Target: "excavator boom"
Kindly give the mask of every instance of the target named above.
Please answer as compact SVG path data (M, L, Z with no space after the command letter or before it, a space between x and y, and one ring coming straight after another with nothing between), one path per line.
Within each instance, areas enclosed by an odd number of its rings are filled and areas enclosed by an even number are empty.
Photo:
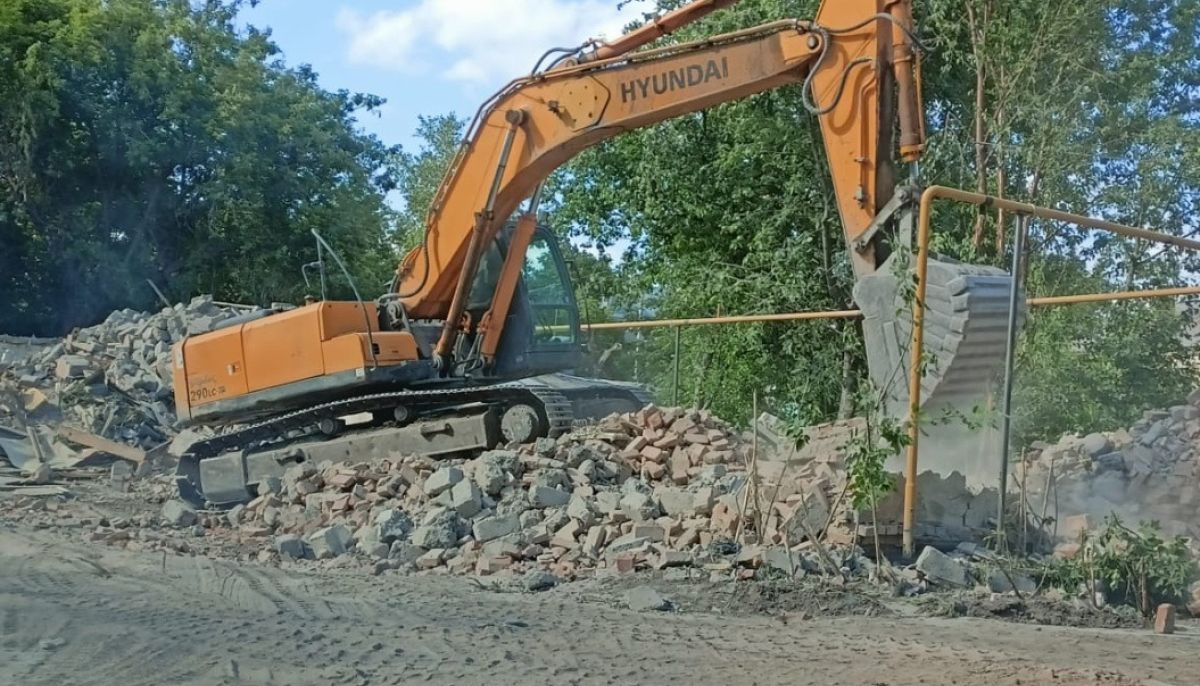
M902 89L898 103L890 96L893 71L903 76L898 81L912 86L914 65L906 0L826 1L815 22L784 20L699 41L632 53L614 54L655 34L642 29L591 54L612 57L591 59L511 82L482 107L431 209L424 243L403 259L394 284L410 317L445 319L446 328L437 353L448 356L462 315L464 295L473 280L481 251L524 200L532 196L550 173L585 149L627 131L790 84L806 83L811 108L821 121L835 193L849 244L859 240L893 192L891 115L883 110L899 105L905 157L916 160L924 145L918 97L914 88ZM876 270L873 239L851 253L857 274L864 275ZM717 3L698 3L705 10Z

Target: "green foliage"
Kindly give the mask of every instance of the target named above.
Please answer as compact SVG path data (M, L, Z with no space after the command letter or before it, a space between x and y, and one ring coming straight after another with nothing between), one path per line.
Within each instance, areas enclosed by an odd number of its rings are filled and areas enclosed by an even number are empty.
M419 243L425 230L427 214L442 181L459 147L467 122L453 114L420 117L416 135L420 142L420 149L416 152L400 151L397 155L397 190L402 204L396 223L395 239L398 246L405 249L410 249Z
M1198 568L1184 537L1175 537L1169 540L1162 538L1157 522L1142 523L1137 531L1126 527L1115 514L1106 518L1103 530L1086 535L1077 554L1069 560L1057 560L1042 571L1044 579L1073 594L1082 587L1095 589L1100 581L1110 591L1110 598L1136 607L1149 618L1159 603L1178 603L1185 598L1189 585L1197 578Z
M873 510L877 502L895 486L893 476L884 468L887 460L903 451L910 443L906 425L888 416L868 417L866 428L861 434L856 432L845 447L847 472L851 505L858 511Z
M1188 317L1170 300L1137 300L1106 304L1035 308L1028 313L1029 320L1018 353L1017 384L1015 388L1015 436L1018 444L1071 431L1087 432L1128 426L1146 410L1171 404L1186 396L1195 381L1194 351L1184 344ZM1060 294L1105 290L1104 279L1088 274L1077 261L1060 258L1035 264L1030 277L1030 290Z
M377 293L395 262L387 237L391 217L383 196L394 184L389 148L357 130L355 117L383 102L372 96L322 90L312 69L285 67L267 33L235 27L240 1L193 3L183 0L13 0L0 5L0 244L0 331L54 333L96 320L115 307L153 307L155 298L144 279L150 278L177 300L202 292L237 301L297 300L304 294L300 266L316 257L310 229L317 229L345 257L364 292Z

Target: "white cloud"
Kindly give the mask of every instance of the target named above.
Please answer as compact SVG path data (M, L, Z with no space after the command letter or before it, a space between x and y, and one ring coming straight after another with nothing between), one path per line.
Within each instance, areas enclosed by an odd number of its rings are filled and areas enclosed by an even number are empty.
M529 72L540 55L550 47L574 47L589 38L616 37L630 20L639 19L652 5L646 0L637 0L618 10L618 0L419 0L412 8L365 13L342 7L336 25L349 39L348 59L354 64L415 73L432 73L448 79L469 84L500 84Z

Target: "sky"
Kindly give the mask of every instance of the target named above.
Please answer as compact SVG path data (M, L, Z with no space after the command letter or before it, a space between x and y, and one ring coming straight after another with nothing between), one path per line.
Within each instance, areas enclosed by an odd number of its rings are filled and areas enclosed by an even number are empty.
M243 9L242 20L261 29L269 28L289 65L310 64L318 74L321 85L328 90L344 89L383 96L387 101L377 116L365 113L360 122L364 129L379 136L387 144L400 144L414 150L418 116L453 112L463 117L472 117L480 104L511 79L527 73L546 48L578 45L588 38L619 36L623 26L653 8L652 0L634 0L619 8L620 0L261 0L256 6Z

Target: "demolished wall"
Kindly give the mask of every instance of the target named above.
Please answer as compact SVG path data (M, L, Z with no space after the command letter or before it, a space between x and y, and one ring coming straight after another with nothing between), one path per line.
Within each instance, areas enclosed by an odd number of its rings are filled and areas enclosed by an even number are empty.
M1128 522L1158 520L1168 535L1184 535L1200 541L1200 429L1200 391L1194 392L1185 404L1144 413L1143 418L1126 430L1078 435L1066 435L1053 444L1035 443L1019 464L1013 478L1018 489L1023 483L1028 507L1037 517L1045 519L1061 540L1077 540L1083 528L1093 527L1112 512Z

